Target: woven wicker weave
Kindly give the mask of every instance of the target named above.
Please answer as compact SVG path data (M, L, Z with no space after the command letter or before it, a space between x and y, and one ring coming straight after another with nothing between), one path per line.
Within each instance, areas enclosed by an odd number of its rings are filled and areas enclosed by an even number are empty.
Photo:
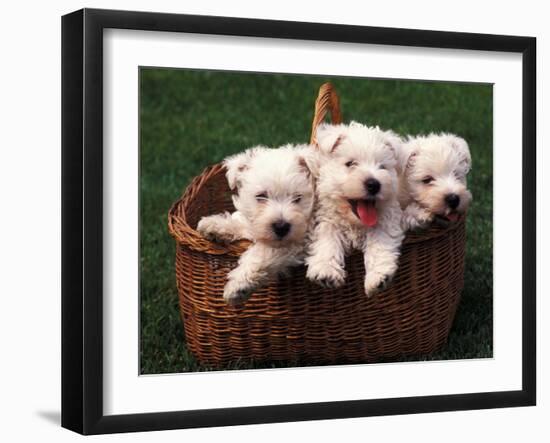
M192 181L182 197L174 204L169 213L169 229L176 242L176 273L182 319L188 347L200 362L211 367L221 368L237 361L280 361L305 364L352 363L390 360L410 355L431 353L445 343L452 324L463 286L465 241L465 221L461 220L447 229L435 226L422 233L408 233L403 245L398 272L389 288L369 298L364 295L364 267L361 253L351 254L346 263L348 275L345 287L335 290L323 289L306 279L304 267L295 268L289 278L271 281L268 286L254 293L243 307L230 307L222 299L227 273L236 266L239 255L249 246L246 241L223 245L211 242L201 237L194 229L202 216L234 210L223 166L218 164L208 168ZM333 122L341 122L338 99L330 83L321 87L316 104L312 135L313 142L315 129L330 110Z

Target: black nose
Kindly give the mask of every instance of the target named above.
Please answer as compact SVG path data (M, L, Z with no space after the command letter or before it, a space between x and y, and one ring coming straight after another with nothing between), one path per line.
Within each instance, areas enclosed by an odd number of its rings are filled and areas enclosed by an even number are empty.
M282 238L286 236L289 232L291 227L291 224L287 222L283 221L279 221L277 222L272 224L272 226L273 232L278 236L276 237Z
M379 191L381 186L379 181L373 178L366 179L365 186L367 190L370 195L376 195Z
M459 205L460 201L460 199L458 195L453 193L454 194L450 194L446 195L445 200L446 204L452 209L456 209Z

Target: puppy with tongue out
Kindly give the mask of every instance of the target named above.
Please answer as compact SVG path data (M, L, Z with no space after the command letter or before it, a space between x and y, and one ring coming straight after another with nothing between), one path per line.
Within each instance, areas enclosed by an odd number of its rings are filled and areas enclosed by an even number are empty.
M400 248L404 235L401 225L402 212L397 199L398 176L396 171L397 157L401 141L393 132L353 122L348 125L321 125L316 132L317 145L308 160L310 168L316 179L317 205L315 211L315 225L306 261L308 278L326 287L339 287L345 283L345 258L354 248L363 251L365 268L365 293L370 295L385 287L397 270Z

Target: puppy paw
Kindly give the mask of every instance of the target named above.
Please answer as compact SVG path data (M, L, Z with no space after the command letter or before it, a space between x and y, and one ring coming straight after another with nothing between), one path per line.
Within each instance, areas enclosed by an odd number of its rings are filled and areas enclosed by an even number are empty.
M393 275L382 274L378 273L371 272L366 275L365 280L365 292L368 298L369 297L380 291L385 290L391 283Z
M196 229L203 237L211 241L214 241L222 243L231 240L222 234L224 233L221 232L218 220L218 216L209 216L207 217L203 217L199 222Z
M427 229L430 225L434 217L435 216L426 209L414 206L409 206L404 212L401 221L401 226L404 231L411 231L416 232L421 231Z
M211 217L205 217L201 218L197 225L197 226L196 230L204 237L209 239L214 236L215 236L215 223L212 219Z
M310 264L307 270L306 277L310 280L326 288L338 288L344 285L346 276L346 271L337 265L325 264Z
M224 289L223 297L226 303L232 306L237 306L242 305L245 301L249 299L253 289L249 287L244 287L240 286L229 280Z

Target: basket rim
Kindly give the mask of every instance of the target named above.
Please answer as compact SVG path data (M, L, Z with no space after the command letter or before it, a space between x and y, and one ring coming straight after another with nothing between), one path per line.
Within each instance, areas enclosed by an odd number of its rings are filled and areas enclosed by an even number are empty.
M223 163L217 163L204 169L202 173L194 177L181 197L174 202L168 213L168 226L170 234L178 244L186 246L192 250L213 255L223 255L240 256L250 246L251 242L247 240L243 240L222 244L204 238L198 231L189 225L186 214L189 206L209 179L225 171ZM444 227L432 223L428 229L416 231L407 231L403 244L409 244L420 243L440 237L458 228L465 223L466 216L462 215L456 222Z

